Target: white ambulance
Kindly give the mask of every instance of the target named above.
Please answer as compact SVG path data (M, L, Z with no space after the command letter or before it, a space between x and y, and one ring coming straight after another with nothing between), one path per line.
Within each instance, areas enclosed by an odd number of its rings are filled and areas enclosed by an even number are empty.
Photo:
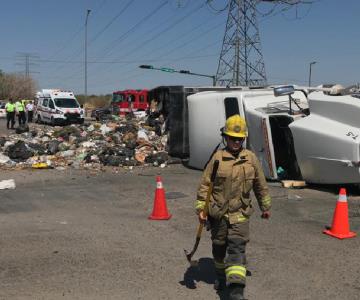
M36 97L35 120L39 123L47 123L53 125L66 125L75 123L82 124L84 121L84 111L76 99L73 92L69 91L65 91L57 89L44 89L41 91L36 93Z

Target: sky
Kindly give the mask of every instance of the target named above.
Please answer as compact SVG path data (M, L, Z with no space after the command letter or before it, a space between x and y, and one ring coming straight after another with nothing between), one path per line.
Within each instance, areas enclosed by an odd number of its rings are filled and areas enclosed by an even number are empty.
M83 94L85 89L85 29L86 11L90 9L87 28L87 86L88 94L109 94L116 90L152 88L163 85L211 86L211 79L207 78L152 70L140 69L139 65L146 64L211 75L216 75L227 19L226 0L213 0L209 6L205 0L60 0L0 0L1 7L0 14L0 69L6 73L25 73L25 56L29 54L29 70L31 75L37 82L39 88L59 88L73 91L77 94ZM338 83L346 86L360 82L360 0L315 0L310 4L297 5L286 11L284 6L267 3L257 4L259 30L268 84L292 84L306 85L308 81L310 62L317 61L312 67L312 85L327 83Z

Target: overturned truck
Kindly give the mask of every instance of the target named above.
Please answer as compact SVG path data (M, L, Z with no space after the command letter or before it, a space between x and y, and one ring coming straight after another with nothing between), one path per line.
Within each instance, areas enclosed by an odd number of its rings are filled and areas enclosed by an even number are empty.
M221 142L220 130L228 117L234 114L239 114L245 117L248 125L249 135L246 141L246 148L250 149L255 152L261 163L267 178L272 179L301 179L310 183L333 184L360 184L360 101L356 95L329 95L326 89L313 91L308 95L308 90L295 89L292 85L273 89L208 91L188 96L189 158L189 165L196 168L203 168L215 147Z

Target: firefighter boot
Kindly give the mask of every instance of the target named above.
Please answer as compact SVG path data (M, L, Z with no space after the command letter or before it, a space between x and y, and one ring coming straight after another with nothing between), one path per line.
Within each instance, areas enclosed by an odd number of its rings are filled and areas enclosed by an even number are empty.
M215 280L214 287L215 290L220 291L225 290L226 286L226 279L225 274L224 272L220 273L216 272L217 274L217 279Z
M229 288L229 299L232 300L240 300L245 299L244 296L244 288L245 286L241 284L236 284L232 283L231 285L230 283L228 290Z

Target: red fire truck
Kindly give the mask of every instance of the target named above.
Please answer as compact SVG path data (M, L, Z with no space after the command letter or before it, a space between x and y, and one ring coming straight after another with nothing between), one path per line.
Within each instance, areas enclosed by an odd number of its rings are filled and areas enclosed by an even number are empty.
M125 90L113 92L113 95L111 103L113 107L114 111L118 111L120 115L124 115L132 111L145 111L149 108L148 90Z

